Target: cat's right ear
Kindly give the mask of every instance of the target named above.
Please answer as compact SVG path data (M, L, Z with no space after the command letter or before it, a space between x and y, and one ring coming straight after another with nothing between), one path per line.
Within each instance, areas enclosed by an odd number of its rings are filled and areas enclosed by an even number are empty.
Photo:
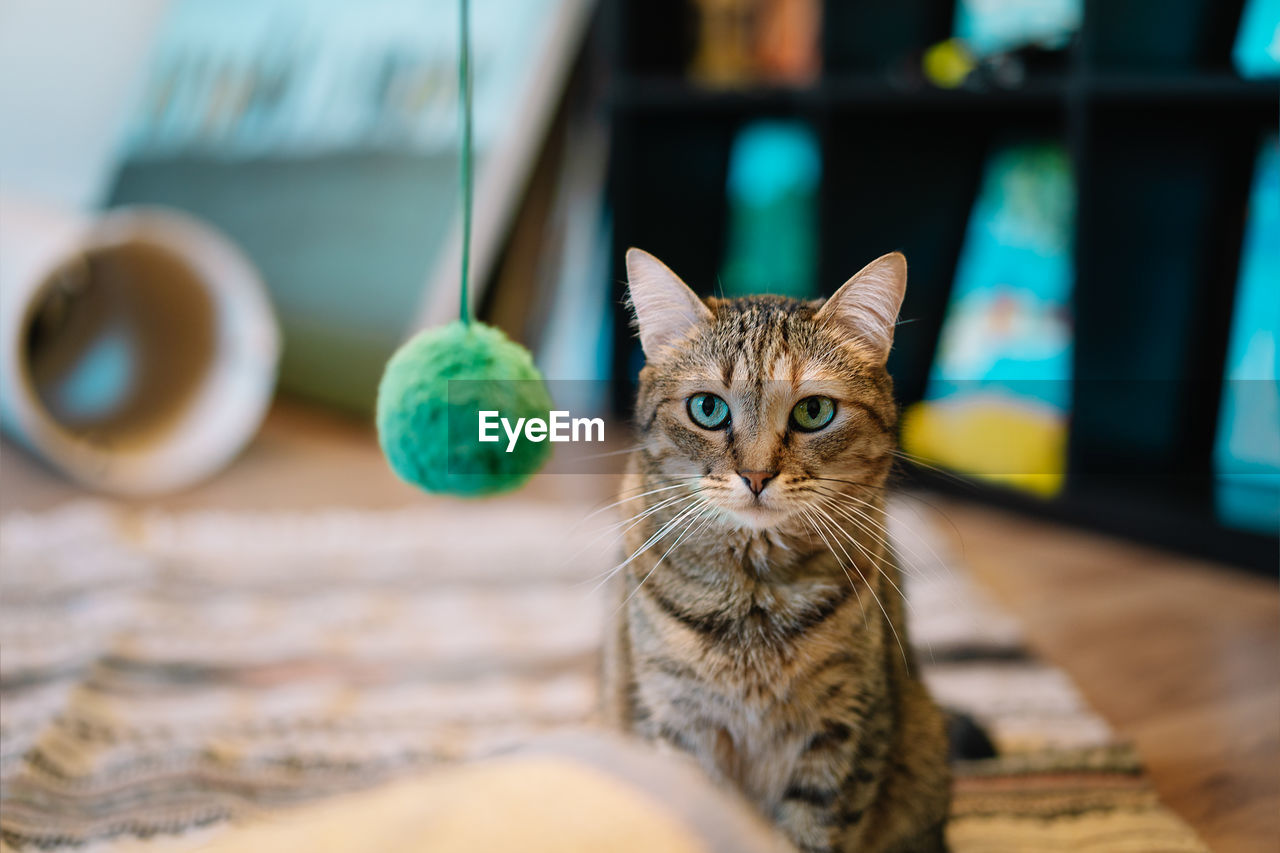
M642 250L630 248L626 255L630 300L635 315L643 350L648 358L652 359L665 347L680 340L698 323L708 321L712 318L710 310L682 280L657 258Z

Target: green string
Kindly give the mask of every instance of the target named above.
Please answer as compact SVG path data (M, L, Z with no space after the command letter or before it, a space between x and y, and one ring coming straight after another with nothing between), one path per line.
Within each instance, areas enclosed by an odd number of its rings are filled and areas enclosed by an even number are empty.
M460 43L458 73L459 83L459 104L462 133L460 160L460 170L462 205L462 242L460 298L460 319L466 325L470 325L473 319L469 304L468 287L470 262L472 219L472 92L470 67L469 0L460 0Z

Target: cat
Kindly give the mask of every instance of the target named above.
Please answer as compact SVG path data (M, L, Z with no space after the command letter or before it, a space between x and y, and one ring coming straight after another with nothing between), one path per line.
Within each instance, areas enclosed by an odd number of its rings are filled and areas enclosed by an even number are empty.
M617 608L605 655L605 713L613 724L667 748L690 754L719 784L739 790L802 851L877 853L944 851L950 788L945 719L920 680L906 632L898 571L887 540L883 487L895 454L896 408L886 362L906 282L906 258L894 252L869 263L823 303L768 296L701 300L664 263L633 248L626 255L631 301L647 366L640 371L636 413L641 442L629 461L622 494L633 508L624 540L629 557L615 576Z

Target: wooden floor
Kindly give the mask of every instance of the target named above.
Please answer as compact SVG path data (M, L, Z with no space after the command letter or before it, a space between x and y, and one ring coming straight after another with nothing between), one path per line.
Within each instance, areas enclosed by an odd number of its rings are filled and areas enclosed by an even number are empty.
M1192 824L1214 851L1280 851L1280 585L1275 578L1249 576L1209 564L976 506L938 499L937 504L968 565L1002 603L1021 617L1034 648L1074 676L1091 703L1126 737L1135 741L1165 802ZM164 500L166 508L222 507L243 509L332 506L391 507L430 500L400 483L386 470L368 426L286 405L276 408L259 438L227 472L195 490ZM6 443L0 451L0 512L49 507L80 494ZM602 500L613 488L612 478L547 474L511 500Z
M1093 706L1125 737L1135 742L1164 801L1194 826L1214 851L1280 851L1280 582L1118 541L953 502L944 505L971 569L998 599L1021 618L1033 648L1071 674Z

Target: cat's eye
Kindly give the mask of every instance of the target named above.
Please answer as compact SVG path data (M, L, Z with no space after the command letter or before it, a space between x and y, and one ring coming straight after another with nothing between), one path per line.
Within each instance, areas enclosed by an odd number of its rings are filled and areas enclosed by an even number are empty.
M802 431L810 432L822 429L831 422L835 414L835 403L831 398L823 396L810 396L798 402L793 408L791 418L794 426Z
M695 424L706 429L713 430L721 429L727 425L730 413L728 404L718 396L708 393L698 393L689 397L687 402L688 414Z

